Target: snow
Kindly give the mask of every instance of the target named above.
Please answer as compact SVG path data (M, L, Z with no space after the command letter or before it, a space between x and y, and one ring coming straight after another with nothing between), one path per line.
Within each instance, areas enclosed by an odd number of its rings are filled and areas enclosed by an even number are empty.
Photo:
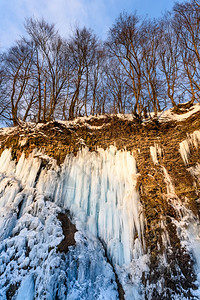
M100 148L95 152L91 152L86 148L78 152L76 156L67 154L65 161L61 167L56 166L56 161L34 150L27 159L23 153L17 163L11 161L11 150L5 150L0 159L0 226L0 235L2 242L0 246L0 296L2 300L6 299L6 292L9 287L5 285L6 279L12 284L20 283L16 296L16 300L21 300L26 289L27 291L27 299L32 299L33 289L35 299L54 299L57 292L61 300L66 298L66 290L68 299L72 300L79 299L117 299L118 297L114 274L112 268L108 263L102 245L106 245L106 251L115 268L119 270L119 278L123 283L126 294L126 299L137 300L137 295L141 294L141 274L147 266L148 256L144 256L145 246L143 238L144 218L137 188L138 175L134 156L128 151L119 151L113 146L105 150ZM70 210L79 232L75 233L76 246L71 247L67 254L56 253L56 248L63 238L61 224L55 216L64 209ZM124 273L133 270L133 265L136 271L132 275L132 284ZM41 168L41 163L45 158L47 162L47 168ZM138 239L133 240L136 234Z
M170 121L175 121L180 122L185 120L191 116L191 115L196 113L200 111L200 103L198 103L194 105L186 112L181 114L177 114L173 112L173 109L163 110L165 111L159 112L158 112L157 116L159 120L159 121L163 122ZM104 119L106 115L100 115L96 116L80 117L72 121L62 121L63 124L68 124L75 125L78 123L82 123L84 124L89 121L93 119ZM113 117L117 117L120 119L129 121L133 121L136 117L132 114L111 114L108 116ZM102 125L100 126L91 126L91 129L100 129ZM153 117L154 119L154 113L150 113L151 120ZM146 122L146 119L142 121ZM105 127L108 124L104 124Z
M99 130L108 126L110 126L110 123L99 125L90 125L89 122L93 120L102 120L102 121L108 117L112 118L115 117L121 120L130 121L134 121L136 117L132 114L111 114L107 115L99 115L93 116L93 115L81 117L77 117L77 118L71 121L67 121L57 120L55 121L65 126L67 129L84 126L91 130ZM157 117L160 122L167 122L174 121L181 122L192 116L194 114L200 111L200 103L194 105L189 109L187 109L187 112L180 114L173 113L173 109L163 110L165 111L158 112ZM41 129L45 128L46 124L45 125L41 123L37 124L30 122L22 122L21 120L20 125L21 130L27 133L35 134L36 133L41 135L46 136L41 130ZM12 135L13 133L18 131L18 127L9 127L5 128L0 128L0 134L7 136ZM22 133L20 136L19 145L24 146L27 142L27 137L26 139ZM150 113L150 118L146 119L147 120L142 120L144 125L150 121L154 118L154 113ZM59 127L57 130L62 132Z
M76 156L72 154L67 155L63 164L58 166L55 160L50 158L42 152L35 150L26 158L23 152L18 162L12 160L11 150L5 149L0 158L0 299L5 300L10 284L17 286L15 300L52 300L57 297L62 300L95 299L101 300L118 299L117 287L112 265L108 263L107 257L112 263L125 292L125 300L135 300L144 299L144 288L141 281L143 274L149 272L150 255L146 250L144 239L145 218L139 196L138 187L139 175L133 153L125 150L117 150L116 146L111 146L105 150L98 147L95 152L90 152L86 147L79 151ZM178 212L179 220L172 219L175 225L183 247L192 254L196 262L195 269L200 287L200 247L199 224L193 214L179 198L176 194L175 188L166 168L161 165L163 151L157 143L150 147L150 154L154 165L162 171L166 186L166 198L168 202ZM71 217L78 230L75 235L76 245L70 247L67 253L58 253L57 248L64 237L61 224L57 218L57 213L70 211ZM200 142L200 130L187 135L185 140L180 143L180 155L187 166L194 149L198 149ZM165 248L159 258L161 266L167 264L167 251L170 251L170 241L166 228L166 221L164 217L159 222L158 226L162 227L161 239ZM181 121L200 110L200 105L196 105L188 113L178 116L169 111L160 115L158 120L167 121L172 120ZM91 120L93 116L68 122L59 122L67 127L84 125L87 120ZM200 168L198 162L196 166L188 168L194 178L200 180ZM39 131L43 125L29 124L28 130ZM134 120L132 115L117 115L121 119ZM155 284L158 291L162 290L164 282L159 281ZM100 129L105 125L95 126L87 125L89 129ZM25 145L26 139L21 135L20 146ZM146 284L150 298L152 286ZM195 292L195 296L200 297L200 288ZM12 130L6 129L4 133L11 134ZM80 140L80 144L84 144L84 140ZM175 294L174 299L178 299Z
M0 128L0 134L7 135L11 134L17 129L14 127L7 127L5 128Z
M185 113L179 114L174 113L173 110L173 109L166 110L160 113L158 113L158 117L159 121L164 121L162 122L170 121L174 121L181 122L185 120L194 114L200 111L200 103L198 103L194 105Z
M103 249L98 240L89 238L84 232L79 230L75 235L76 246L71 246L67 254L57 252L56 248L63 238L62 227L56 216L61 210L57 205L44 199L44 196L40 195L35 190L34 201L24 209L22 216L16 220L15 224L7 224L10 229L8 234L4 238L0 245L0 300L6 300L6 292L9 287L6 283L13 284L20 283L20 287L17 291L16 300L29 300L33 299L42 300L51 300L55 299L56 295L61 299L66 299L70 300L79 299L117 299L117 290L113 270L106 260ZM31 191L27 189L23 191L28 195ZM9 217L12 218L11 210Z

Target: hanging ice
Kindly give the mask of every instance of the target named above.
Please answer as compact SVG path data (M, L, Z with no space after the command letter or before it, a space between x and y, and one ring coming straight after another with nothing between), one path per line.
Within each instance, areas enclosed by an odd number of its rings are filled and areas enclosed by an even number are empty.
M141 290L141 275L147 264L148 257L144 255L144 242L143 238L144 222L142 207L139 199L138 186L139 173L137 174L136 162L130 151L119 151L113 146L105 150L99 148L96 152L90 152L86 148L78 152L76 156L72 154L67 155L62 167L58 167L55 160L49 158L39 152L33 151L27 159L23 153L16 165L11 159L11 150L5 150L0 159L0 197L0 207L4 207L4 213L1 209L0 222L5 230L1 232L1 238L5 239L15 232L24 221L24 227L20 229L19 233L26 236L21 239L17 239L16 242L25 243L25 239L34 232L24 232L25 228L35 229L37 237L37 230L43 230L41 226L46 223L46 217L43 211L44 200L54 201L57 206L70 210L79 227L86 231L95 242L96 236L105 247L108 255L118 271L126 293L126 299L137 300ZM85 259L74 266L74 272L71 276L78 279L68 287L68 299L76 299L74 292L82 299L88 298L86 291L78 292L82 277L92 280L91 288L95 286L95 293L99 293L99 297L108 292L104 299L109 299L109 293L113 299L117 298L116 290L110 281L113 276L111 270L106 282L101 276L108 268L103 259L103 254L101 249L93 267L94 256L99 246L95 245L95 249L91 248L92 258L87 258L88 248L84 250L81 245L85 243L84 238L80 244L80 255L88 259L88 265L85 266ZM36 266L41 253L40 249L40 241L35 248L33 238L29 238L30 247L34 249L30 253L31 264ZM43 274L37 267L36 274L35 290L39 288L41 279L47 277L47 284L51 278L51 272ZM126 277L127 269L132 275L131 285ZM48 290L42 284L38 294ZM43 252L48 253L48 242L45 242L47 246ZM46 161L47 167L43 167L42 161ZM79 254L74 252L74 261ZM100 291L98 286L103 287L104 292ZM40 233L43 242L48 236L43 237ZM91 299L95 298L91 291ZM23 291L23 281L20 287ZM102 263L102 270L98 265ZM83 273L88 269L90 273ZM30 206L32 215L30 217ZM53 256L49 259L55 260ZM36 194L39 199L36 201ZM16 218L20 218L20 223ZM100 280L102 284L96 282ZM26 264L30 262L25 260ZM44 263L47 269L46 261Z
M162 156L162 150L160 146L156 144L154 146L150 146L150 152L153 163L156 165L159 163L158 160L158 154L161 158Z
M163 168L164 177L167 189L167 195L166 195L171 206L175 209L179 216L179 220L171 219L176 226L177 230L177 234L180 239L182 247L187 250L195 261L194 269L197 276L198 283L196 282L198 289L193 292L194 298L199 299L200 297L200 290L199 286L200 280L200 233L199 235L200 230L200 226L198 218L194 215L192 211L183 203L175 193L175 189L172 183L172 181L165 167L161 167ZM200 171L198 163L196 168L190 168L191 173L198 178L200 178ZM187 197L186 200L187 202Z
M95 152L90 152L87 148L79 151L76 156L72 155L68 155L60 170L53 159L50 168L42 170L39 177L36 188L38 193L42 194L49 199L54 199L57 205L69 209L76 219L80 220L85 225L85 229L99 238L106 245L109 256L113 262L119 265L129 264L133 258L139 257L143 252L143 229L144 223L142 209L139 199L139 195L136 188L138 177L135 158L127 151L117 151L116 147L112 146L108 150L99 149ZM41 166L41 160L35 151L26 159L23 153L15 168L11 159L11 154L9 150L5 150L1 157L0 171L15 175L16 185L15 191L7 203L3 202L3 198L0 199L0 205L7 206L10 202L16 201L15 197L20 189L20 185L25 186L29 189L30 193L26 200L23 200L23 209L25 209L31 196L31 189L34 187L36 178Z
M186 166L188 164L191 151L190 152L190 147L195 147L197 150L200 143L200 131L197 130L192 133L187 135L187 139L181 142L179 150L182 158Z
M63 238L63 233L61 225L56 215L62 212L62 209L50 201L30 185L34 182L31 178L35 177L40 164L40 159L31 156L27 161L24 157L13 171L11 176L5 173L0 175L0 204L4 203L4 208L0 207L0 300L12 299L21 300L53 300L57 298L64 300L73 300L77 299L88 300L98 299L103 300L111 299L118 300L117 287L112 267L108 263L102 245L95 237L92 239L81 229L75 233L76 246L70 246L67 254L61 253L57 251L57 247ZM6 150L6 154L10 157L10 152ZM53 174L53 166L49 173ZM7 159L7 165L11 164ZM18 173L20 165L21 164L20 172ZM33 166L35 160L36 165ZM19 178L23 179L21 182Z
M48 195L50 189L57 204L71 211L75 217L82 221L85 225L87 230L95 236L99 237L107 246L108 253L113 262L121 265L130 263L133 257L137 256L142 254L143 234L143 215L138 193L136 189L138 174L137 176L136 161L129 151L117 151L116 147L113 146L106 150L99 149L95 152L89 152L87 148L78 152L77 156L71 155L67 156L60 172L59 179L56 180L56 174L51 170L42 172L37 185L37 190ZM134 251L134 236L137 235L140 247L137 247L138 251Z

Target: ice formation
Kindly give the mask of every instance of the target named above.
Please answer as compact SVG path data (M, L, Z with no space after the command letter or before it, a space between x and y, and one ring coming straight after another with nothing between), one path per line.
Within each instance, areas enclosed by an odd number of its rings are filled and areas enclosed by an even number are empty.
M114 274L112 269L106 261L104 254L104 250L97 240L92 240L79 230L76 234L76 247L70 247L68 254L57 253L56 247L63 238L62 229L61 225L56 216L61 210L56 204L45 200L43 196L32 194L36 197L32 203L26 207L24 214L17 221L12 231L12 234L1 242L0 251L0 299L5 300L9 289L8 283L13 286L20 284L17 294L17 300L25 299L30 300L34 299L41 300L52 300L56 298L73 300L76 299L108 299L110 296L117 300L117 293Z
M171 220L176 228L178 238L179 237L181 244L183 250L184 248L186 252L190 254L195 263L195 273L197 277L197 282L194 283L199 287L195 290L191 291L193 299L200 299L200 233L200 225L198 219L188 207L187 202L188 199L185 196L185 202L178 197L172 180L166 168L161 163L160 165L158 157L162 155L162 150L156 145L150 147L150 151L151 157L155 165L157 165L161 168L166 186L166 193L167 194L163 195L170 205L175 209L178 219L171 217ZM200 143L200 131L196 131L193 133L188 135L186 140L180 143L180 153L183 160L187 166L189 159L192 154L190 150L193 146L197 150ZM162 243L164 247L163 255L161 255L160 260L160 266L164 265L168 265L168 261L166 251L170 251L171 247L170 241L166 227L166 222L164 218L160 220L160 228L162 228ZM195 166L188 168L195 180L200 181L200 167L198 162ZM182 295L175 295L171 298L176 300L183 299L190 299ZM161 278L160 282L155 283L157 290L162 289L163 283ZM152 289L151 284L148 288L150 298L151 291ZM177 271L181 270L177 265Z
M85 225L85 229L101 239L107 246L107 250L110 258L118 265L129 264L133 258L137 257L143 253L143 231L144 223L142 211L142 207L139 200L139 196L136 190L137 180L137 173L135 160L131 153L126 151L117 151L115 147L111 147L107 150L97 149L97 152L89 152L87 148L78 152L76 156L71 155L67 156L58 176L52 169L42 171L37 184L37 190L48 197L52 195L58 205L70 210L76 218L82 221ZM134 249L134 236L137 232L140 246Z
M15 300L52 300L56 298L71 300L98 300L119 299L113 266L124 289L126 300L144 300L144 292L141 280L144 273L148 273L149 255L145 248L145 244L143 235L145 221L141 202L139 198L138 183L139 177L134 156L129 151L119 150L113 146L105 150L98 148L94 153L83 147L76 155L69 154L62 165L58 166L55 160L34 149L27 159L23 153L17 163L12 160L11 150L5 149L0 158L0 299L6 300L8 293L15 289ZM172 218L182 245L188 252L192 254L196 262L195 267L199 287L200 285L200 247L199 224L193 214L176 195L175 188L166 168L160 164L163 153L161 147L156 144L150 147L150 154L153 162L163 175L166 186L166 200L175 209L179 216L178 220ZM56 217L58 213L69 210L78 230L75 235L76 245L69 247L68 253L60 253L56 250L63 237L63 233L61 224ZM192 147L198 148L200 141L200 131L196 131L188 135L186 140L180 143L180 153L184 163L188 165L192 152ZM160 258L160 265L167 265L167 252L171 247L164 216L158 225L162 229L161 238L164 249ZM200 168L198 163L188 169L198 181L200 177ZM156 282L156 288L161 292L164 282ZM150 300L152 288L147 281L148 295ZM200 297L199 288L193 296Z
M153 145L155 146L150 146L150 152L152 160L155 165L159 164L158 158L159 157L157 156L162 157L162 151L161 147L157 144Z
M197 283L198 289L192 292L192 293L196 300L200 298L200 225L196 217L193 213L179 198L176 194L172 181L166 169L163 166L163 172L167 189L167 195L166 195L171 206L175 209L179 216L179 220L173 219L172 220L177 229L177 233L180 239L182 247L186 249L192 256L195 262L195 272L197 276ZM193 175L200 177L200 169L197 164L197 167L190 170ZM186 200L187 202L187 197ZM195 169L195 173L194 170Z
M90 152L86 149L79 151L76 156L68 154L61 168L57 166L55 160L51 159L39 152L33 151L27 159L23 153L16 165L12 160L10 150L5 150L0 159L0 206L1 210L0 219L1 230L0 235L1 242L0 257L1 262L0 283L0 293L1 299L5 299L8 287L5 286L5 282L8 278L13 284L20 283L16 300L21 300L21 294L27 285L29 286L30 298L27 293L27 300L31 300L31 290L35 290L35 299L54 299L55 295L49 288L53 283L55 293L59 290L60 299L111 299L117 299L116 283L112 269L106 261L104 250L101 245L106 247L108 257L116 267L126 292L126 299L137 300L141 287L141 275L145 268L147 259L144 253L145 246L143 238L144 218L137 188L137 181L138 177L135 159L129 151L119 151L113 146L105 150L99 149L95 152ZM56 247L63 238L61 226L55 215L62 209L69 210L80 229L76 235L77 246L71 249L66 256L56 254ZM124 273L127 268L134 270L137 265L137 270L133 275L131 288L127 283ZM66 288L63 282L66 275L67 285L67 298L66 297ZM8 274L13 270L12 279ZM70 267L66 272L66 265ZM138 263L140 258L142 263ZM90 285L91 290L87 290ZM14 254L15 258L11 260Z
M192 133L193 134L188 134L187 137L188 138L180 143L180 148L179 150L182 158L186 166L189 162L190 155L191 153L190 148L194 147L194 148L198 149L198 147L200 144L200 131L197 130Z

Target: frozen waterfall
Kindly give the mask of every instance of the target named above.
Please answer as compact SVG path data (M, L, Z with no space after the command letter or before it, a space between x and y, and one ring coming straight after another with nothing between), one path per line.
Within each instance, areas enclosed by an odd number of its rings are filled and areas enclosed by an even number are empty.
M51 221L56 222L49 211L45 218L44 211L45 203L54 203L57 208L69 210L72 215L78 229L83 229L91 240L99 239L105 248L109 258L116 267L124 284L124 288L128 299L137 299L140 286L141 273L145 268L147 258L144 254L145 247L143 238L144 224L144 219L138 191L138 178L136 162L132 154L128 151L118 151L116 147L112 146L105 150L100 148L95 152L91 152L86 148L82 149L76 155L68 154L63 164L59 167L55 160L35 150L26 159L24 152L16 164L11 158L11 150L5 150L2 154L0 160L0 205L1 209L0 220L1 228L0 239L7 243L14 232L20 228L24 231L27 226L28 247L35 249L30 252L34 260L33 264L38 264L37 255L42 256L39 250L40 240L47 241L45 252L47 256L50 241L44 230L48 230L45 224L49 213ZM128 267L131 271L133 280L131 289L126 284L125 274ZM26 275L19 290L19 295L28 282L32 280L32 276ZM43 234L40 238L37 233L30 233L33 229L37 231L37 225ZM92 276L97 273L96 268L100 269L97 262ZM55 239L54 244L58 244L61 238L59 232L59 238ZM12 244L17 246L19 241L15 238ZM99 253L97 260L102 261L102 257ZM37 242L32 241L35 234ZM113 275L109 274L108 282ZM85 272L84 267L81 272ZM60 228L56 229L60 232ZM79 262L79 270L81 265Z
M58 205L67 209L73 214L75 218L82 222L87 230L95 236L100 238L107 246L108 253L113 262L119 265L129 264L133 258L136 258L142 254L144 245L143 236L143 231L144 223L142 209L139 199L139 195L136 189L138 175L137 174L136 161L129 151L117 151L116 147L112 146L108 149L104 150L99 148L96 152L89 152L87 148L79 151L76 156L72 155L67 156L60 169L53 160L50 168L45 168L41 171L36 186L37 192L54 201ZM0 171L14 176L16 181L13 185L12 194L6 196L7 204L4 199L0 199L0 206L6 206L10 203L16 203L15 197L19 191L19 181L22 186L34 187L37 174L40 168L42 156L34 152L26 159L24 153L15 167L11 158L11 154L9 150L5 150L1 156L0 165ZM137 234L137 241L133 240Z
M107 246L108 253L113 262L119 265L128 264L135 258L142 254L143 232L144 221L138 192L136 191L137 177L136 161L129 151L118 151L114 146L106 150L100 149L92 153L85 149L81 151L76 156L67 156L60 173L60 178L55 189L55 202L60 205L68 209L80 220L86 225L86 229L93 234L101 239ZM40 177L36 188L39 190L43 187L44 178L49 174L44 172ZM134 247L134 237L137 233L140 246L137 250ZM47 191L50 188L46 187Z

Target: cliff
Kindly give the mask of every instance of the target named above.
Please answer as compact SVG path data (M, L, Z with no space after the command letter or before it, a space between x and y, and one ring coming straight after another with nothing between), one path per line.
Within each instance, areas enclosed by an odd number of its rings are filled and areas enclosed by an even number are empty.
M0 129L1 156L0 161L0 262L0 299L25 299L22 295L27 294L27 299L136 299L200 299L200 244L199 240L200 194L200 108L198 104L178 114L171 110L163 113L156 119L141 120L130 115L107 115L95 117L81 118L68 122L56 121L44 124L23 123L16 127Z

